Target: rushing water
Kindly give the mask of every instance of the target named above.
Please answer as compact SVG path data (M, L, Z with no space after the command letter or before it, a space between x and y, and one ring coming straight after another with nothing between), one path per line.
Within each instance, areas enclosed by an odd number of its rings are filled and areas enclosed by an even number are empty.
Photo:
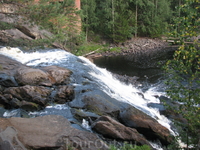
M28 53L29 52L24 52L17 48L4 48L6 47L0 49L0 53L18 61L29 66L35 66L33 67L41 66L45 66L56 65L70 69L73 73L71 79L71 84L75 87L75 91L78 91L89 88L86 85L81 84L84 82L90 82L90 88L98 89L104 92L108 95L113 98L130 104L134 106L157 120L161 124L166 127L170 130L173 135L175 133L171 129L170 124L171 122L164 116L159 113L158 109L154 108L148 107L148 103L160 103L159 99L155 97L155 94L159 96L165 94L159 89L160 84L158 83L149 85L147 90L144 93L141 89L134 87L132 84L128 85L120 82L120 81L113 77L112 73L111 73L105 69L97 67L96 65L92 63L87 59L83 57L77 57L72 54L60 49L55 49L39 51ZM34 116L52 114L62 115L67 118L73 120L73 116L70 112L70 107L66 104L61 105L49 106L43 110L39 112L31 112L28 114ZM18 111L14 110L12 111L6 111L4 114L5 117L17 116ZM89 129L85 120L84 119L83 124L84 127ZM75 100L80 98L78 94L76 94ZM143 98L137 93L141 93L145 96Z

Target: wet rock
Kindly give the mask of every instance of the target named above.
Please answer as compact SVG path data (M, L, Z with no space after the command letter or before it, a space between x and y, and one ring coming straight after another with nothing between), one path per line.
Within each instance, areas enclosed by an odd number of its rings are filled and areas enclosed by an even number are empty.
M0 107L0 116L2 119L4 112L7 110L5 109L1 106Z
M160 101L165 102L167 103L171 101L171 99L165 96L161 95L159 98Z
M23 150L32 149L53 149L58 150L71 148L79 150L100 150L98 149L105 150L109 148L94 134L89 132L79 130L71 127L70 122L65 118L60 116L50 115L52 116L47 116L32 118L11 118L7 119L3 118L0 118L0 145L4 147L10 147L14 149L19 149Z
M157 108L161 114L162 113L165 111L166 111L166 109L163 104L157 103L148 103L147 105L148 107Z
M19 67L15 76L15 78L19 85L37 85L52 86L51 79L50 81L49 75L50 74L46 73L43 71L39 69L36 69L28 67L20 67L20 69Z
M133 76L133 77L125 75L114 74L115 77L122 82L126 83L127 84L131 84L135 86L138 86L140 84L137 80L139 79L139 77Z
M82 101L83 101L85 105L84 108L85 109L88 111L90 111L96 113L96 114L101 116L102 115L109 115L115 118L117 118L118 115L121 108L120 107L120 102L119 102L116 100L109 98L110 99L106 99L106 97L99 95L92 95L94 96L90 95L91 96L87 95L89 96L85 96Z
M0 133L0 149L13 150L17 149L15 148L22 150L27 150L19 140L17 136L17 131L12 127L7 127L5 130ZM12 142L12 141L16 143L14 145Z
M129 127L127 127L115 120L108 116L101 116L99 119L92 124L92 129L93 129L104 136L110 138L118 140L129 141L135 143L139 145L145 145L143 144L150 145L148 141L139 133L138 134L137 130Z
M134 128L138 130L138 132L142 133L147 139L151 139L151 140L155 139L159 139L164 145L170 144L171 140L172 142L172 136L171 138L170 132L167 128L158 123L158 121L149 116L137 109L133 107L129 107L129 108L121 112L120 113L120 119L126 126Z
M56 66L46 66L48 67L40 68L43 70L49 73L51 77L51 80L52 84L57 84L55 85L60 84L61 84L67 80L65 79L68 79L72 73L71 71L65 68L63 68Z
M70 70L56 66L52 66L44 67L40 69L36 69L34 68L28 67L20 63L5 56L0 55L0 85L2 85L6 87L22 85L38 85L51 86L54 84L60 84L64 83L67 84L70 79L71 78L69 78L72 73ZM19 53L21 52L20 50Z
M7 87L18 86L18 83L16 82L14 77L6 74L0 74L0 85L4 85L2 86Z
M6 105L10 104L9 103L9 101L2 95L0 95L0 104L4 106L6 108L8 107Z
M177 113L177 110L178 112L180 106L182 105L177 102L173 101L169 98L165 96L160 96L159 98L161 102L165 104L166 106L165 105L166 109L159 112L163 115L164 115L169 118L173 120L181 123L186 124L188 123L186 119L185 118L184 119L182 115Z
M11 106L17 107L18 105L19 107L23 106L23 102L21 105L21 101L31 102L37 104L38 104L42 107L46 105L48 101L47 100L49 99L47 99L51 92L52 91L44 87L40 86L35 86L25 85L27 86L17 87L12 87L5 89L3 93L8 96L11 95L11 96L6 98L6 99L10 99L10 102Z
M5 56L1 55L0 56L0 72L1 76L6 76L3 78L12 78L12 76L14 76L17 70L20 66L26 66L22 64L21 63L11 59Z
M76 109L72 108L71 111L71 112L76 119L80 121L83 121L81 120L85 119L89 120L90 124L95 120L100 117L100 116L94 113L82 110L83 109Z
M54 97L55 102L60 104L64 104L65 103L73 100L74 96L74 87L65 85L61 86L63 85L60 86L59 85L56 93Z

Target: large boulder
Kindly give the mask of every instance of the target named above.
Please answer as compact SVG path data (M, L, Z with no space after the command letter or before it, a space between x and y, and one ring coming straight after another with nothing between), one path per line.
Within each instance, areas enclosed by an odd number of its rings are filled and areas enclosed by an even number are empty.
M19 30L24 34L29 37L33 39L40 39L49 38L53 36L53 34L45 30L41 30L39 27L39 26L36 25L32 23L32 25L29 21L29 23L19 22L21 23L18 23L15 27Z
M89 110L87 111L93 112L101 116L102 115L109 115L115 118L117 118L118 114L119 114L120 110L121 109L119 104L117 100L102 96L101 94L97 95L93 94L95 95L90 95L84 96L82 101L84 102L84 109Z
M69 82L72 72L69 70L68 69L56 66L52 66L42 67L41 69L37 69L29 67L7 57L2 55L0 55L0 85L2 85L6 87L16 86L21 85L21 86L26 85L36 85L51 86L54 84L58 85L59 84L66 84ZM4 51L4 47L0 50L3 52ZM14 51L18 52L17 49Z
M0 75L0 85L3 85L5 87L13 87L18 86L18 84L13 76L8 75L8 74L3 73L1 74Z
M92 124L92 128L99 133L106 137L107 137L118 140L127 141L141 145L147 144L145 145L150 145L148 141L139 133L138 134L137 130L129 127L127 127L115 120L108 116L101 116L99 119Z
M65 85L62 85L58 86L58 88L54 97L55 102L60 104L64 104L65 103L73 100L74 96L74 87Z
M7 74L9 76L14 76L16 74L17 70L20 66L26 66L21 63L15 60L9 58L3 55L0 55L0 74ZM1 50L3 51L4 49L2 48Z
M65 68L60 67L56 66L46 66L48 67L41 68L41 69L50 74L51 78L52 85L53 84L61 84L65 82L67 78L68 79L72 73L71 71Z
M100 150L98 149L105 150L109 148L94 134L89 132L79 130L71 127L70 123L65 117L59 116L51 115L53 116L47 116L32 118L11 118L7 119L3 118L0 118L0 149L12 150L15 149L25 150L32 149L53 149L62 150L70 148L80 150Z
M18 84L15 79L14 75L16 74L17 70L20 66L26 66L22 64L21 63L11 59L5 56L1 55L0 56L0 85L4 85L2 86L7 87L18 86Z
M53 36L53 34L45 30L40 29L40 27L35 24L29 20L29 19L25 17L15 13L17 9L19 9L20 8L16 5L10 4L0 4L0 21L3 22L8 23L13 25L13 29L11 30L17 30L17 32L13 34L16 35L14 36L19 38L17 39L25 39L23 38L30 40L36 39L40 39L49 38ZM13 33L9 33L9 31L8 30L8 35L10 34L12 38L12 35ZM17 38L13 38L15 39ZM21 35L23 36L20 36Z
M39 69L37 69L29 67L23 67L25 66L18 68L17 72L15 76L15 78L17 81L19 85L37 85L52 86L51 80L50 79L49 74Z
M158 121L151 117L139 110L133 107L129 107L129 108L122 111L120 113L119 117L120 119L126 126L131 127L136 129L146 137L149 139L158 139L165 145L170 144L172 141L172 136L170 135L170 131L165 127L158 123Z
M1 55L0 56L0 84L7 87L11 86L24 85L39 85L52 86L52 85L49 74L39 69L28 67L20 63L5 56ZM2 51L4 50L3 48ZM12 50L11 51L12 53Z
M32 40L32 38L31 38L20 31L21 30L15 29L9 29L5 30L1 30L0 32L0 35L2 35L2 37L0 37L0 40L5 43L7 43L10 41L8 40L17 39L23 39Z
M3 91L5 99L8 100L9 105L16 108L22 107L22 108L26 106L30 106L34 108L33 106L35 106L34 104L41 106L39 107L44 107L48 102L48 98L52 91L44 87L40 86L35 86L25 85L27 86L17 87L12 87L8 88Z

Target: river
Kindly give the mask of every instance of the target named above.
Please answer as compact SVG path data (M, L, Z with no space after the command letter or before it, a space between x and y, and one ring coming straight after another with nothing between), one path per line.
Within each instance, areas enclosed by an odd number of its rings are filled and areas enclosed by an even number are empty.
M170 130L171 134L175 135L174 131L171 128L171 121L164 116L160 114L157 108L149 107L147 103L155 103L159 104L160 100L154 96L165 95L163 83L160 75L162 72L157 68L147 71L144 69L136 69L138 68L130 69L127 73L127 75L139 76L141 78L145 76L144 80L145 79L149 78L147 82L143 80L140 84L149 83L144 86L138 87L131 84L126 84L120 81L114 77L112 73L105 68L98 67L87 59L83 57L78 57L72 54L60 49L56 49L40 50L32 52L24 52L17 48L4 48L6 47L0 49L0 54L7 56L29 66L35 67L44 66L56 65L62 67L70 69L73 73L71 79L71 84L75 87L76 95L74 100L70 104L54 105L47 107L43 110L35 112L30 112L27 114L31 117L53 114L58 115L62 115L70 120L74 119L70 111L70 107L77 105L78 100L84 95L80 95L80 91L89 89L87 87L97 90L101 90L112 98L116 99L120 101L128 103L134 106L140 110L144 112L155 119L161 124ZM18 109L16 110L7 110L2 116L7 117L19 116L22 110ZM90 128L84 120L82 126L90 130ZM127 64L121 64L122 71L126 69ZM157 79L149 80L151 76L156 76ZM89 83L89 84L82 85L83 81ZM143 97L142 97L137 93L142 93ZM162 149L157 146L153 145L158 149ZM73 126L79 128L76 124ZM145 87L145 90L142 89ZM113 64L116 65L116 63Z

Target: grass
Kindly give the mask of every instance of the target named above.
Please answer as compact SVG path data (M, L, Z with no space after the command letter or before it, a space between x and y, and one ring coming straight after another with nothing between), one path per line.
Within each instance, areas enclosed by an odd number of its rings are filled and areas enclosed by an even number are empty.
M112 47L111 49L107 43L107 45L103 45L96 43L85 43L83 44L76 49L78 50L71 52L74 54L78 56L83 56L81 55L87 54L91 52L96 51L95 53L100 53L109 51L110 52L117 52L117 53L121 52L121 48L117 47Z
M138 146L126 143L124 143L123 146L119 147L117 147L113 145L110 146L109 150L151 150L151 149L148 145Z
M99 51L105 48L104 46L99 44L93 43L84 43L83 45L79 46L75 52L73 52L75 55L80 56L91 52L97 50Z

